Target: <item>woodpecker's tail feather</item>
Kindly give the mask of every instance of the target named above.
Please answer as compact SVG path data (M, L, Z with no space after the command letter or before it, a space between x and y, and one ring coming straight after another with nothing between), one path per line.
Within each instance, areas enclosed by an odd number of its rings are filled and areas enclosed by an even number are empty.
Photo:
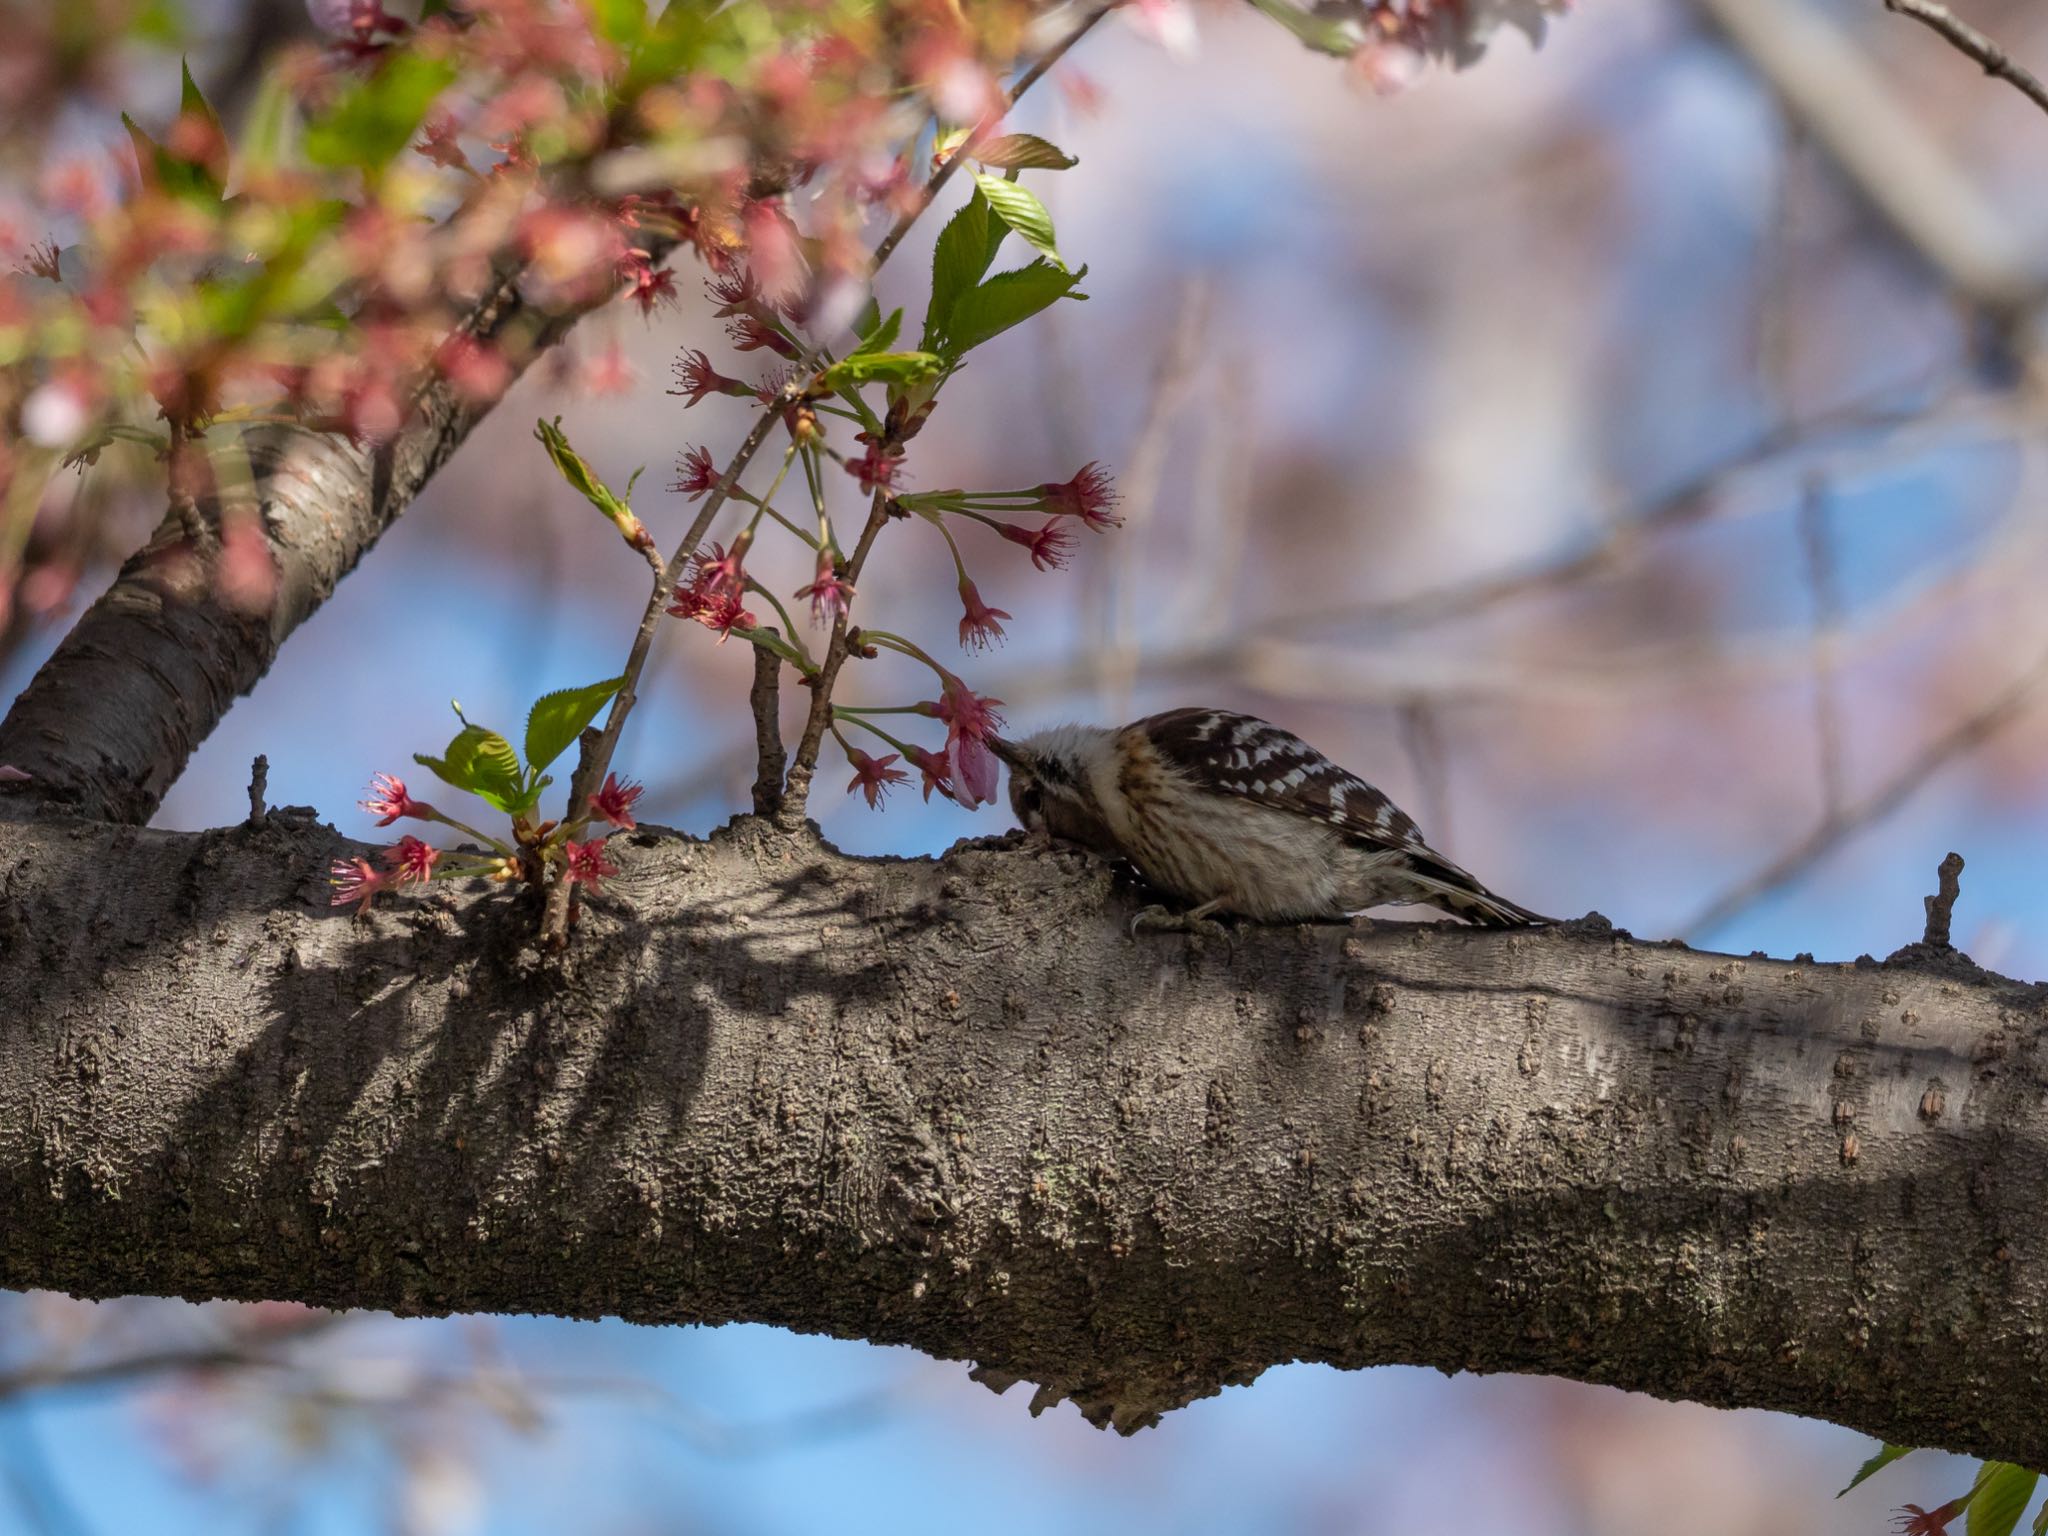
M1533 912L1493 893L1465 871L1434 854L1410 857L1409 878L1422 893L1415 898L1476 926L1490 928L1510 928L1553 924L1558 920Z

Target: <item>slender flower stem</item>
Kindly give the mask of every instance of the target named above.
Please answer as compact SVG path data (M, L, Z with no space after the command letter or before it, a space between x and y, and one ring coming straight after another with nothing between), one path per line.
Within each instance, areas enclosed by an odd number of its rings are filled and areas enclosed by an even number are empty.
M754 506L814 550L818 548L817 537L791 521L788 517L769 505L762 498L735 486L733 497Z
M917 205L905 212L876 248L873 267L879 269L957 170L994 133L1006 112L1074 46L1115 4L1096 7L1015 82L1006 95L1004 111L987 115L925 184Z
M900 754L909 755L912 749L886 731L864 719L850 715L846 717L848 723L860 726L891 746ZM836 705L834 710L835 722L832 727L832 734L844 749L847 745L846 740L838 728L836 717L842 712Z
M818 525L816 540L811 541L814 549L830 549L835 556L839 553L834 542L823 487L823 481L817 458L817 449L815 445L806 449L805 460L806 479L811 492Z
M510 847L496 838L466 824L437 810L433 814L435 819L467 835L496 849L500 855L510 856L513 852Z
M603 728L571 778L569 805L582 805L594 784L603 782L625 723L637 699L637 688L671 592L741 476L761 448L789 400L795 398L791 384L764 408L663 570L657 576L623 670L624 682L612 701ZM558 878L550 888L542 929L542 945L558 950L567 942L570 882Z
M796 524L783 514L770 507L763 508L772 519L814 551L820 548L820 541L815 535Z
M786 831L801 827L807 807L807 797L826 726L830 718L832 693L839 671L850 652L848 615L843 611L836 618L821 668L811 683L813 695L803 734L792 758L778 824ZM888 520L889 499L879 488L872 496L869 514L853 553L845 565L846 580L857 587L863 566L884 523Z
M964 584L969 579L954 536L941 517L933 516L926 519L939 529L947 544L960 582Z
M763 515L772 515L786 527L790 526L787 519L773 508L772 503L782 484L790 464L798 452L798 446L793 440L767 492L761 497L746 496L756 508L755 514L748 524L747 537L751 538Z
M953 674L912 641L889 632L863 628L862 633L863 641L881 646L920 661L939 674L942 680L951 678Z
M783 622L789 645L796 654L799 666L806 676L814 675L818 669L815 660L811 657L798 629L781 600L763 584L749 577L746 583L746 588L766 599Z

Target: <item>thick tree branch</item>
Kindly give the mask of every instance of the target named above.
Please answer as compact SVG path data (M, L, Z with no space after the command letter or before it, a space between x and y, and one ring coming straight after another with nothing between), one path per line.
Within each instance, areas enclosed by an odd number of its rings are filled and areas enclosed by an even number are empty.
M516 895L435 893L355 920L331 913L317 872L344 844L275 810L259 825L188 836L78 823L0 823L0 1282L104 1295L287 1297L322 1305L770 1322L978 1361L991 1384L1026 1378L1123 1429L1287 1359L1556 1373L1681 1398L1823 1415L1892 1440L2048 1463L2036 1393L2048 1352L2048 1286L2038 1214L2048 1196L2047 995L1918 945L1893 964L1738 959L1636 941L1596 920L1514 935L1414 923L1242 930L1231 943L1123 936L1134 894L1080 855L967 844L941 860L860 861L748 820L704 844L649 831L612 843L627 872L589 906L567 956L543 959Z

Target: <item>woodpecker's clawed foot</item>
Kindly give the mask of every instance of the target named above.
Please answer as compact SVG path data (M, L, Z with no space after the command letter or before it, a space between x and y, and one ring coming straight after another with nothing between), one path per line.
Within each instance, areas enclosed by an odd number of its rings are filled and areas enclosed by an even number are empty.
M1176 912L1160 903L1143 908L1133 916L1130 931L1134 941L1142 931L1183 933L1225 941L1230 937L1228 928L1208 915L1214 908L1210 906L1199 907L1189 912Z

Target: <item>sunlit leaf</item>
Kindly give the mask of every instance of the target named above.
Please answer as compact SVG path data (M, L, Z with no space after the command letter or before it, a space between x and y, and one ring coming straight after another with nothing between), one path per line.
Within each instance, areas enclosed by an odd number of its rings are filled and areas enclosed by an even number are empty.
M1972 1492L1965 1516L1965 1536L2010 1536L2033 1496L2039 1474L2026 1468L2009 1463L1986 1461Z
M1054 229L1050 214L1036 195L1017 183L985 172L977 172L974 180L993 213L1043 255L1057 265L1064 265L1056 249Z
M930 351L945 333L951 310L957 299L980 282L992 259L989 237L990 225L1007 228L989 217L987 202L978 190L942 229L934 248L931 290L923 337L923 347Z
M564 480L624 532L636 521L626 501L613 492L570 445L556 417L555 421L537 420L535 434L543 444Z
M296 120L296 98L284 71L273 69L266 74L244 116L239 145L240 159L246 163L239 168L244 174L250 166L271 167L281 163L290 146L291 132Z
M1309 48L1339 57L1349 57L1357 51L1358 40L1342 23L1300 8L1293 0L1251 0L1254 7L1284 27Z
M900 332L904 313L900 308L891 312L887 319L871 321L853 355L885 352L895 341Z
M583 687L557 691L542 696L532 707L526 725L525 748L529 772L536 774L551 765L593 720L601 707L625 684L622 676Z
M526 796L517 753L504 737L483 727L465 724L452 740L441 759L417 753L414 759L451 785L477 795L507 813L517 810Z
M945 355L956 358L1038 313L1064 297L1084 300L1086 296L1073 290L1087 273L1087 267L1072 272L1047 261L1037 261L1022 269L1000 273L960 297L953 307L944 344Z
M943 369L946 361L940 356L927 350L896 353L854 353L827 369L822 376L826 386L834 389L874 381L909 383L930 377Z
M1881 1443L1877 1451L1866 1460L1844 1488L1838 1492L1837 1499L1847 1494L1882 1469L1910 1453L1914 1448L1909 1446Z

